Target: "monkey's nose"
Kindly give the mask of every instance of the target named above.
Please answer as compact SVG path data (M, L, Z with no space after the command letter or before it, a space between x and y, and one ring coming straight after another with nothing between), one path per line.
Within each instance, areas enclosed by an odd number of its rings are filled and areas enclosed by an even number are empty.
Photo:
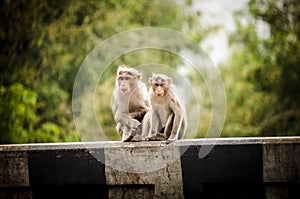
M164 94L164 90L162 89L157 89L156 92L157 97L158 96L162 96Z
M122 88L120 89L121 93L125 94L129 92L130 91L126 88Z
M164 92L156 92L156 96L163 96Z

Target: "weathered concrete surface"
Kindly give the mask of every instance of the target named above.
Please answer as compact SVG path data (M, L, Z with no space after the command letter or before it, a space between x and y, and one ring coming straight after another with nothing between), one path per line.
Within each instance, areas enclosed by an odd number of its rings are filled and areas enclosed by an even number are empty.
M131 198L143 199L154 198L154 186L152 185L146 185L142 186L136 185L121 185L119 186L110 186L109 189L109 194L108 198L117 199L133 199Z
M189 139L178 141L168 145L163 142L122 143L117 141L111 142L64 143L48 144L0 145L0 198L89 198L222 198L300 198L300 137L291 137L259 138L232 138L210 139ZM199 157L201 147L212 150L200 159Z
M296 144L282 143L267 143L263 145L263 154L264 162L263 160L264 176L264 182L300 182L300 143Z
M271 139L267 139L263 140L263 165L264 181L266 184L265 192L266 194L266 198L274 199L291 198L298 198L300 195L300 189L299 185L300 179L300 145L299 138L292 139L283 137L281 139L277 138Z
M22 151L8 151L4 153L0 153L0 187L16 187L29 186L29 179L28 162L27 153Z
M107 185L153 185L154 188L153 192L145 191L146 195L141 198L184 198L182 181L182 177L179 147L172 144L168 145L162 142L148 142L147 144L143 143L120 143L116 145L109 145L105 148L106 178ZM117 198L120 193L124 192L123 188L113 188L109 190L109 198ZM127 198L136 198L136 192L132 192L132 195L127 193Z
M5 190L1 190L0 193L0 198L3 199L31 199L33 198L32 191L29 189L23 189L19 187L18 189L14 189L10 190L9 189Z

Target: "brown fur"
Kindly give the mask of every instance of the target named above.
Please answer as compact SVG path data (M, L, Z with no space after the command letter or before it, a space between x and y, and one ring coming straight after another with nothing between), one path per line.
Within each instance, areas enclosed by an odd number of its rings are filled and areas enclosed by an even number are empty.
M122 141L131 141L134 136L144 134L149 130L143 128L143 123L147 123L144 118L151 108L151 104L149 96L145 84L141 82L142 75L137 70L123 66L119 66L117 73L116 84L113 94L113 102L112 109L114 114L114 118L117 124L116 127L122 138Z
M186 117L185 110L184 106L180 102L178 96L176 95L172 86L172 79L166 75L160 74L154 74L149 80L151 86L149 92L150 97L152 106L152 131L154 134L148 137L147 140L171 140L182 139L185 133L186 129Z

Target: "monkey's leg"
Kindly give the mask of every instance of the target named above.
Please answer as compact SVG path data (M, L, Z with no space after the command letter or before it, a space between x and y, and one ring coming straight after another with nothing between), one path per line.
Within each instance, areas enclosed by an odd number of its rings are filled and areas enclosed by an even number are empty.
M125 142L137 142L144 141L146 137L141 135L142 129L142 124L140 124L137 128L133 128L126 126L125 129L124 134L123 132L124 138L122 135L122 141Z
M167 139L165 137L164 134L160 133L156 133L154 134L153 134L147 137L146 140L147 141L163 141Z
M133 137L132 133L129 127L125 126L123 126L122 133L122 140L123 142L127 142L131 141L131 140Z
M180 129L178 136L178 139L183 139L183 137L184 137L187 126L186 127L187 123L186 118L183 118Z
M123 125L119 123L118 122L117 129L121 131L121 135L123 143L124 142L128 142L132 141L132 140L137 134L138 133L142 132L141 131L142 126L140 125L136 128L132 128L126 125Z
M146 137L142 135L140 135L138 134L134 136L131 140L131 142L141 142L146 140Z
M166 126L165 124L164 131L164 135L166 139L166 140L171 138L172 140L175 136L176 135L171 135L172 129L173 128L174 114L170 114L168 118L167 119Z
M151 134L152 128L152 111L150 111L146 113L142 121L142 136L147 136Z
M116 128L119 134L122 136L122 133L123 129L121 128L123 128L121 124L121 123L118 122L116 126Z

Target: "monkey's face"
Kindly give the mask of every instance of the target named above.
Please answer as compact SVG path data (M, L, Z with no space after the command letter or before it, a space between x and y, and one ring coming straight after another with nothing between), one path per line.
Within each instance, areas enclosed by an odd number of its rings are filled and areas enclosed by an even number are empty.
M122 94L126 94L131 92L131 86L133 79L131 76L125 75L119 75L117 79L118 81L119 86L119 90Z
M172 78L167 76L163 74L153 74L151 78L149 78L149 82L152 88L152 89L156 96L162 96L167 95L169 87L171 86L172 82Z
M156 96L164 96L168 86L164 80L159 78L154 78L153 80L153 77L150 81L150 83L154 92Z
M134 72L136 71L131 71L125 70L127 71L119 71L117 76L118 86L119 84L119 89L120 93L125 94L127 94L133 91L137 86L137 81L141 79L141 75L137 73Z
M156 95L157 96L164 96L165 90L165 86L162 84L155 83L153 88Z

